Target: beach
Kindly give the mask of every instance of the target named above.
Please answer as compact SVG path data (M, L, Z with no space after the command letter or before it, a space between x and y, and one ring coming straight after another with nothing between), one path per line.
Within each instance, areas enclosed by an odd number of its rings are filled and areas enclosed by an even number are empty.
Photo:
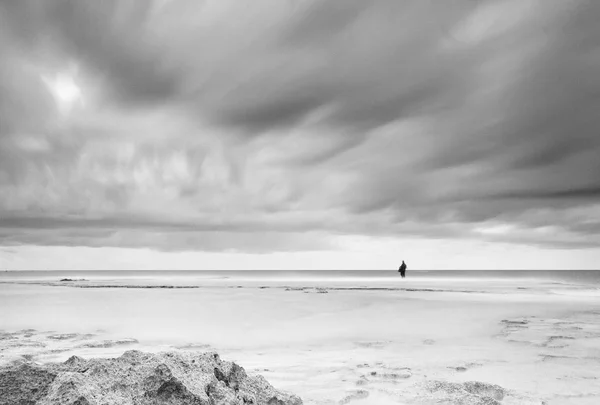
M394 271L352 272L4 272L0 277L0 365L28 362L42 363L64 361L74 354L83 358L116 357L129 350L147 351L218 352L221 358L242 365L249 374L262 374L274 387L300 396L305 404L393 404L472 403L480 398L492 398L502 404L597 404L600 400L600 283L597 272L411 272L403 280Z

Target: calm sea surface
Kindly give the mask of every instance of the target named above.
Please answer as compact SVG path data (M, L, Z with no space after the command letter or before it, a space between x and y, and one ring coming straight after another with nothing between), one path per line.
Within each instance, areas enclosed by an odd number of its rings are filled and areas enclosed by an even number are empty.
M382 281L399 278L398 272L391 270L348 271L343 270L303 271L265 271L255 270L233 271L173 271L169 270L155 271L122 271L108 270L106 271L10 271L0 272L0 281L43 280L54 280L63 278L99 280L107 280L122 279L131 281L152 279L172 282L210 279L215 280L278 280L282 281L305 280L345 280ZM416 279L420 281L433 280L472 280L495 279L512 280L531 279L580 284L600 284L600 270L557 270L553 271L539 270L483 271L467 270L409 271L407 273L407 279Z

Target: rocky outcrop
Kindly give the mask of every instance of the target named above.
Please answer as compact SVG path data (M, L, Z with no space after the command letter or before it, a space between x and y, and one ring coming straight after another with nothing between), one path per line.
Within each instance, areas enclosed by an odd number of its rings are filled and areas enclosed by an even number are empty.
M446 404L483 405L499 405L507 394L505 389L497 385L474 381L459 383L432 380L428 381L423 384L424 391L433 394L432 398L435 398L437 403Z
M298 397L275 390L262 376L248 376L243 368L234 363L222 361L217 353L168 353L152 354L129 350L120 357L112 359L93 359L87 360L74 356L65 362L42 365L28 363L0 369L0 405L195 405L301 405L302 401Z

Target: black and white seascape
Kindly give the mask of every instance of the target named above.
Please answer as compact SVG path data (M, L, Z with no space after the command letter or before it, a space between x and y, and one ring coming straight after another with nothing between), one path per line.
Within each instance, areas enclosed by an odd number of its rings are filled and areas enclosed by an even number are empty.
M0 0L0 405L392 405L596 405L600 403L600 32L600 1L583 0Z

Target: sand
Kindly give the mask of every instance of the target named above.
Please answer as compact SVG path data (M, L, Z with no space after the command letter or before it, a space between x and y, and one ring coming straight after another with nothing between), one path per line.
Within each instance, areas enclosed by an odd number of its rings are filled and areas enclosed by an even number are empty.
M153 277L126 279L91 279L62 282L57 279L4 280L0 285L0 364L23 361L43 362L63 361L74 354L84 357L118 356L130 349L158 352L168 350L191 351L218 351L224 359L243 365L249 373L263 374L274 387L299 395L306 404L425 404L445 400L453 402L495 397L500 404L599 404L600 400L600 306L596 286L536 279L409 279L404 279L313 279L306 277L285 280L244 278L186 279ZM470 382L498 385L503 391L494 392Z

